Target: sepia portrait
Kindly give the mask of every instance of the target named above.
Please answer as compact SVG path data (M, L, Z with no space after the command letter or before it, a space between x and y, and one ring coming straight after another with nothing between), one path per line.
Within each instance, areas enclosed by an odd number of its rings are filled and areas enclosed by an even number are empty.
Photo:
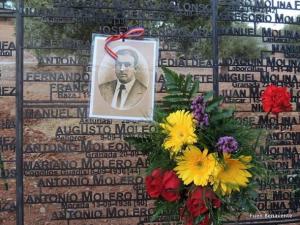
M157 64L158 50L158 43L155 39L135 40L119 40L111 43L110 46L117 56L117 60L110 56L104 49L106 37L96 35L93 39L92 79L91 86L90 111L90 117L109 118L115 119L138 120L152 120L154 103L154 95L155 73Z

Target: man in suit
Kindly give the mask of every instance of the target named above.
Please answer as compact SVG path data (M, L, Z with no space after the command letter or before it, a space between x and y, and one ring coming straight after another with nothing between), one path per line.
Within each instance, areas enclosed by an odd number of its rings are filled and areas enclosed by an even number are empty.
M136 52L130 49L123 49L116 52L118 56L115 65L115 71L117 79L109 82L105 83L99 85L99 89L102 96L105 100L107 102L114 108L122 110L130 109L140 102L146 92L147 88L143 83L136 79L136 71L138 63L138 56Z

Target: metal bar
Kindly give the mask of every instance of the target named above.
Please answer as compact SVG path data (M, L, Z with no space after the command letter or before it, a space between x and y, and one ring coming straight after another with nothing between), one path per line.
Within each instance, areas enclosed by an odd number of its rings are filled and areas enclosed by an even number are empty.
M24 4L23 0L18 0L17 6L16 23L16 215L16 219L17 225L24 225L24 197L23 174L23 68L24 64L23 59L24 32L24 23L23 12Z
M213 67L213 87L214 95L215 97L219 95L219 87L218 70L219 66L218 59L219 55L218 42L218 29L217 24L218 4L218 0L211 0L212 16L211 20L212 28L212 47Z

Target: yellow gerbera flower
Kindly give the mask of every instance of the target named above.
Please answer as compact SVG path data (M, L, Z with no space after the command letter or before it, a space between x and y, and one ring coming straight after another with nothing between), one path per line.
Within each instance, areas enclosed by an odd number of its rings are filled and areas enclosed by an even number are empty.
M161 123L160 125L165 131L168 135L163 144L163 147L171 152L171 154L177 154L182 148L184 144L188 145L196 143L197 139L197 138L194 132L195 132L195 128L196 126L195 121L192 114L183 110L179 110L177 111L169 114L167 118L165 123Z
M183 180L184 184L187 185L193 181L195 185L202 186L206 186L208 183L211 176L214 171L216 163L215 157L211 154L208 154L208 150L206 148L203 152L195 146L188 146L184 152L182 156L177 157L177 165L174 169L177 173L179 177Z
M252 160L252 156L240 156L239 159L235 159L231 158L231 154L227 153L224 153L224 164L218 164L218 166L215 172L213 182L212 180L214 191L219 191L222 195L231 194L232 191L239 191L241 186L242 187L246 187L249 181L249 178L253 176L251 174L247 169L251 167L248 163Z

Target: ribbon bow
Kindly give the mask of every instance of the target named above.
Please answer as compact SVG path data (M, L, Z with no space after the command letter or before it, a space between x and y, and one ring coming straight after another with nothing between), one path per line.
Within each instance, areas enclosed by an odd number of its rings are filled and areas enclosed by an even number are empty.
M108 54L116 60L118 57L118 55L113 51L108 46L109 43L115 41L122 39L130 38L139 37L144 35L144 28L135 28L131 29L125 33L121 33L121 34L114 35L107 37L106 41L105 42L105 47L104 47Z

